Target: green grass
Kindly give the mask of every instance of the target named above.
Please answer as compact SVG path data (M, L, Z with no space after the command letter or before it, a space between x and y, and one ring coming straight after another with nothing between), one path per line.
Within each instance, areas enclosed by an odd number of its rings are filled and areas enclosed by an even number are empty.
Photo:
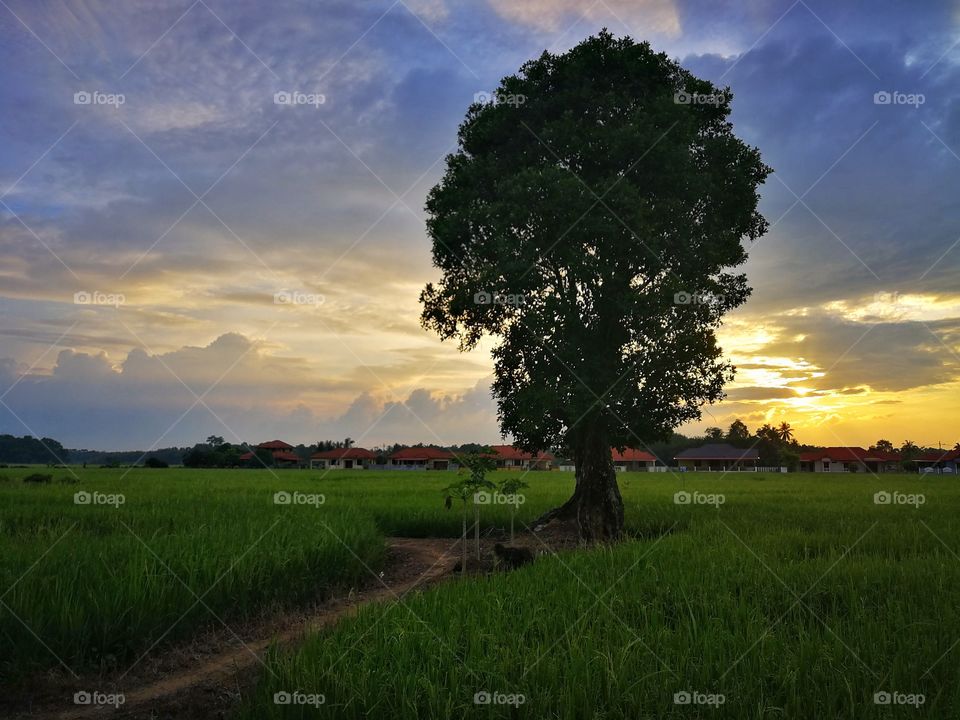
M297 650L272 653L256 694L240 712L244 718L330 717L793 718L956 717L960 711L958 672L960 629L960 483L949 477L824 475L702 474L621 475L630 541L612 549L564 553L513 573L450 582L400 603L366 607L357 618L312 636ZM0 470L0 594L0 598L31 630L0 603L0 664L9 677L56 666L55 654L76 670L98 663L123 669L174 625L162 643L190 637L201 627L219 624L175 575L226 622L359 580L368 574L351 550L376 572L383 562L383 535L457 536L460 510L444 510L441 489L455 477L451 473L254 471L133 470L78 470L80 484L26 485L19 480L33 469ZM572 476L555 472L527 474L526 501L518 511L518 528L570 495ZM84 490L126 495L121 508L73 505L73 493ZM875 691L924 694L921 709L874 705ZM277 490L325 494L322 507L273 505ZM876 505L872 497L879 490L924 493L922 506ZM323 707L276 705L275 692L324 694ZM718 708L674 704L674 694L685 691L726 697ZM673 495L679 491L723 494L722 506L675 504ZM525 696L519 707L474 704L474 694L484 691ZM507 507L483 508L483 525L507 526Z
M313 636L298 651L273 653L262 684L242 717L479 717L624 718L704 717L731 718L882 718L900 716L956 717L960 708L956 641L960 639L960 527L956 518L960 489L950 478L835 476L684 476L686 489L725 494L721 508L673 504L681 481L671 476L624 477L629 523L670 520L675 530L655 539L635 540L611 550L580 551L544 559L515 573L449 583L399 604L368 607L357 619ZM920 508L874 504L873 494L880 490L924 493L926 502ZM298 691L326 697L321 709L274 703L274 693ZM874 704L875 692L925 695L921 709ZM720 707L675 704L675 692L725 696ZM518 707L474 704L476 692L525 696Z
M269 475L138 469L120 481L123 470L77 470L80 483L39 485L21 483L19 477L31 471L0 470L0 524L0 677L18 677L46 667L65 666L76 673L95 666L125 668L152 645L191 637L200 628L254 615L272 606L285 605L360 581L383 564L383 540L370 516L350 506L329 501L320 507L275 505L272 494L278 489L323 492L305 482L279 482ZM73 494L81 491L124 495L123 505L76 505ZM55 480L70 474L65 470L55 470Z

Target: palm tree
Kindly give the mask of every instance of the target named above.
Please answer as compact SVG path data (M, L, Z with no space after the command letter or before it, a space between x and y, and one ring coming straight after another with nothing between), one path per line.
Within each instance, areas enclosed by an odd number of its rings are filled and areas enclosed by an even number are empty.
M919 447L913 442L909 440L905 440L899 451L905 460L911 459L919 453Z
M793 430L788 422L782 422L777 430L777 434L782 442L787 443L794 438Z

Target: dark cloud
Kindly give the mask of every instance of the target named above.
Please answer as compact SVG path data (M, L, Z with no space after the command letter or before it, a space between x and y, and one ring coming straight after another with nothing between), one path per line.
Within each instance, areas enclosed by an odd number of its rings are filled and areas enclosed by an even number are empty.
M876 391L903 391L956 381L960 368L960 358L951 352L943 339L956 343L958 327L956 320L926 323L913 321L873 323L853 322L825 313L811 313L805 316L781 317L776 322L780 331L780 338L766 346L765 352L781 356L802 359L822 370L825 375L808 379L804 384L821 390L858 393L854 388L867 387Z

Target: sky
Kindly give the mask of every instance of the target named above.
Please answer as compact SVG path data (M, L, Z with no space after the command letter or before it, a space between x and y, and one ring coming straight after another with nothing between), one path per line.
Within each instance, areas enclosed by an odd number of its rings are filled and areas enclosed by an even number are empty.
M435 280L423 209L469 103L544 50L561 53L602 28L648 42L700 76L733 90L733 128L775 171L762 188L761 210L770 222L770 232L747 249L751 300L726 318L719 340L739 370L726 399L680 430L691 434L741 418L750 426L789 421L801 443L867 446L879 438L953 447L960 434L960 5L952 1L825 0L370 0L1 0L0 25L0 434L48 436L74 448L138 449L191 444L215 433L235 442L281 438L293 443L351 436L357 444L497 442L500 436L490 391L492 339L467 355L419 327L419 291Z

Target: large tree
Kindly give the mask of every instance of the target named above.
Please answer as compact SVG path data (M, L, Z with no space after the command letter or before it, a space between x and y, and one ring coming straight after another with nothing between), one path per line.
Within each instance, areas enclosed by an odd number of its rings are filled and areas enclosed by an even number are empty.
M700 406L720 399L734 368L724 360L714 334L725 312L743 303L750 293L744 275L728 272L746 260L743 241L759 238L768 225L757 209L759 187L769 172L758 152L735 137L728 119L730 93L696 77L647 44L603 32L561 55L545 53L502 81L491 101L472 104L459 131L459 149L447 158L446 173L426 201L434 264L443 272L439 284L428 284L421 295L423 325L471 350L486 333L501 340L494 350L496 396L502 431L528 451L560 446L573 455L576 471L575 494L553 515L577 519L584 539L614 539L623 531L623 505L611 459L611 448L641 447L700 415Z

